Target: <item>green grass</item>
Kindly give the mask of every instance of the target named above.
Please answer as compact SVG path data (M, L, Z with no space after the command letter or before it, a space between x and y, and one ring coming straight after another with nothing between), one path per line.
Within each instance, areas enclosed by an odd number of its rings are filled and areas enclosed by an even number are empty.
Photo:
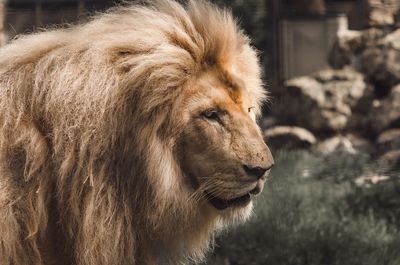
M281 265L400 265L400 214L396 214L400 209L400 204L391 208L383 209L378 204L372 203L367 189L357 187L353 181L363 174L373 172L389 174L396 177L399 173L371 161L369 157L361 155L335 154L326 157L303 151L282 152L275 155L277 163L263 193L263 197L257 200L254 217L247 223L224 233L218 237L214 253L209 258L208 265L249 265L256 264Z

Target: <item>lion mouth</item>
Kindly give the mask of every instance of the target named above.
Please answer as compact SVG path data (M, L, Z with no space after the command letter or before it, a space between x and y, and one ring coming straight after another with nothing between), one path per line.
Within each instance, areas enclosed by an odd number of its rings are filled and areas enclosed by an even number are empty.
M223 210L230 207L241 207L245 206L249 203L250 203L252 195L249 193L239 197L227 200L216 197L210 193L206 192L206 196L208 200L215 208L219 210Z

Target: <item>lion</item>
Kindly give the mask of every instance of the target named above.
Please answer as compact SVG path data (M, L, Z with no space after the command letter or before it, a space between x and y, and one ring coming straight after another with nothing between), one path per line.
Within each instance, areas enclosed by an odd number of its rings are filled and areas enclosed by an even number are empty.
M267 96L260 77L261 73L257 52L251 47L249 38L241 31L230 13L205 1L189 1L183 4L170 0L160 0L134 5L123 5L96 16L86 23L62 29L51 29L19 37L0 50L0 260L2 265L100 265L187 264L202 261L212 245L215 233L230 225L247 220L252 210L254 197L260 193L274 161L256 122Z

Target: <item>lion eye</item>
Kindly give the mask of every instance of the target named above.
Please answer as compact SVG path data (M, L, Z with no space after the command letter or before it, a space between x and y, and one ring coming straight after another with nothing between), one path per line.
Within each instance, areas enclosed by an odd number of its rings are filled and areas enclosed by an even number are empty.
M210 120L219 120L219 116L217 111L215 110L207 110L202 113L202 116Z
M251 107L249 107L248 110L249 113L254 109L256 108L253 106Z

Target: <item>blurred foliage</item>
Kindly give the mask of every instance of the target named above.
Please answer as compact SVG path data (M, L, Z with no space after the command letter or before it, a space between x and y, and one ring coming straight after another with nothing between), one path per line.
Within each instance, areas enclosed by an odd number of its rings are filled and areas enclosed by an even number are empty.
M334 154L329 156L323 156L303 151L297 151L287 152L276 153L277 166L273 170L271 179L267 183L262 198L258 199L255 210L255 216L247 223L222 234L218 239L216 248L209 260L208 265L343 265L396 265L400 263L400 215L395 215L390 211L385 213L379 206L372 204L367 201L360 207L353 203L356 197L363 202L363 197L354 183L357 178L373 170L392 174L392 176L399 176L399 171L388 171L365 155Z

